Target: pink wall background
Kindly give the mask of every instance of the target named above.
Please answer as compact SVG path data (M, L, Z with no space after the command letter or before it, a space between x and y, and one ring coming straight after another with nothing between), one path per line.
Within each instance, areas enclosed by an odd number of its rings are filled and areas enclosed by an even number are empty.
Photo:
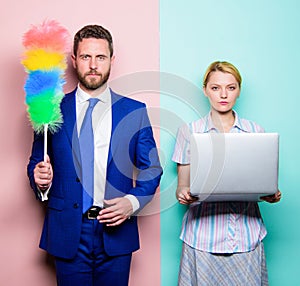
M118 78L137 72L151 70L159 70L159 27L158 0L133 0L121 1L113 0L107 1L91 0L87 2L66 0L47 0L43 1L29 0L25 1L9 0L2 6L0 21L0 31L2 36L0 58L1 65L0 76L0 125L1 129L0 152L1 159L0 170L1 177L0 184L0 285L56 286L54 269L50 258L38 246L44 213L40 203L36 201L32 192L29 187L26 172L26 167L30 153L32 134L32 130L27 117L23 91L26 75L20 62L20 56L22 52L22 36L29 28L31 24L39 24L45 19L55 19L67 28L73 36L76 31L86 24L98 23L108 28L112 33L114 38L116 54L116 60L112 70L112 77L118 92L122 92L122 86L118 86ZM160 285L159 214L140 217L141 250L134 254L130 282L131 286L144 285ZM140 92L136 95L128 94L144 101L149 106L159 106L159 96L148 93ZM70 70L67 77L66 91L70 91L76 83ZM158 128L155 128L155 135L158 142ZM159 79L156 84L159 88Z

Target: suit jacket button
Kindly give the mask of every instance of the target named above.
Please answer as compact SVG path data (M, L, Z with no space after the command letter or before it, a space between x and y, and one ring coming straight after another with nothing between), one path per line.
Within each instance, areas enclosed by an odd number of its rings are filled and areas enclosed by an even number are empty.
M80 206L79 205L78 203L74 203L73 207L76 209Z

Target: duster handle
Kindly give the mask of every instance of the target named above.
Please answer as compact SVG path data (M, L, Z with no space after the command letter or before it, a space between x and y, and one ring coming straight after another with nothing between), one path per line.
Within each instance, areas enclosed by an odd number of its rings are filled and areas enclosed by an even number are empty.
M47 152L47 140L48 128L48 124L45 124L44 127L44 162L46 162Z

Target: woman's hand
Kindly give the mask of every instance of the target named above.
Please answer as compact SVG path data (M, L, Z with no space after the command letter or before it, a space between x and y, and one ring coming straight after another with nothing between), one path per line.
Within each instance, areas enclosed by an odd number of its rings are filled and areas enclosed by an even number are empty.
M198 200L197 197L192 196L190 192L190 186L189 188L190 180L190 165L188 164L183 165L178 163L177 167L178 179L178 184L176 192L176 197L178 200L180 204L188 205Z
M176 196L180 204L187 205L188 205L198 200L198 198L191 195L190 192L190 188L188 187L182 187L178 186L176 192Z
M265 196L261 197L261 199L267 202L271 203L275 203L280 201L281 197L281 192L278 190L275 194L267 196Z

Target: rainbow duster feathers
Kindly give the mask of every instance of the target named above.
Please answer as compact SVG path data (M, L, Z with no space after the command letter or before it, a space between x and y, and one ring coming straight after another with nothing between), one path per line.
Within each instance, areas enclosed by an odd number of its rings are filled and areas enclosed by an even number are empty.
M48 130L52 133L56 132L59 128L63 121L60 108L61 101L64 95L63 86L65 83L64 74L67 67L66 58L70 45L70 36L67 30L59 25L57 21L52 20L50 21L45 21L39 26L34 26L23 35L23 44L26 49L23 56L22 63L28 75L24 88L26 93L25 101L30 121L35 132L39 134Z

